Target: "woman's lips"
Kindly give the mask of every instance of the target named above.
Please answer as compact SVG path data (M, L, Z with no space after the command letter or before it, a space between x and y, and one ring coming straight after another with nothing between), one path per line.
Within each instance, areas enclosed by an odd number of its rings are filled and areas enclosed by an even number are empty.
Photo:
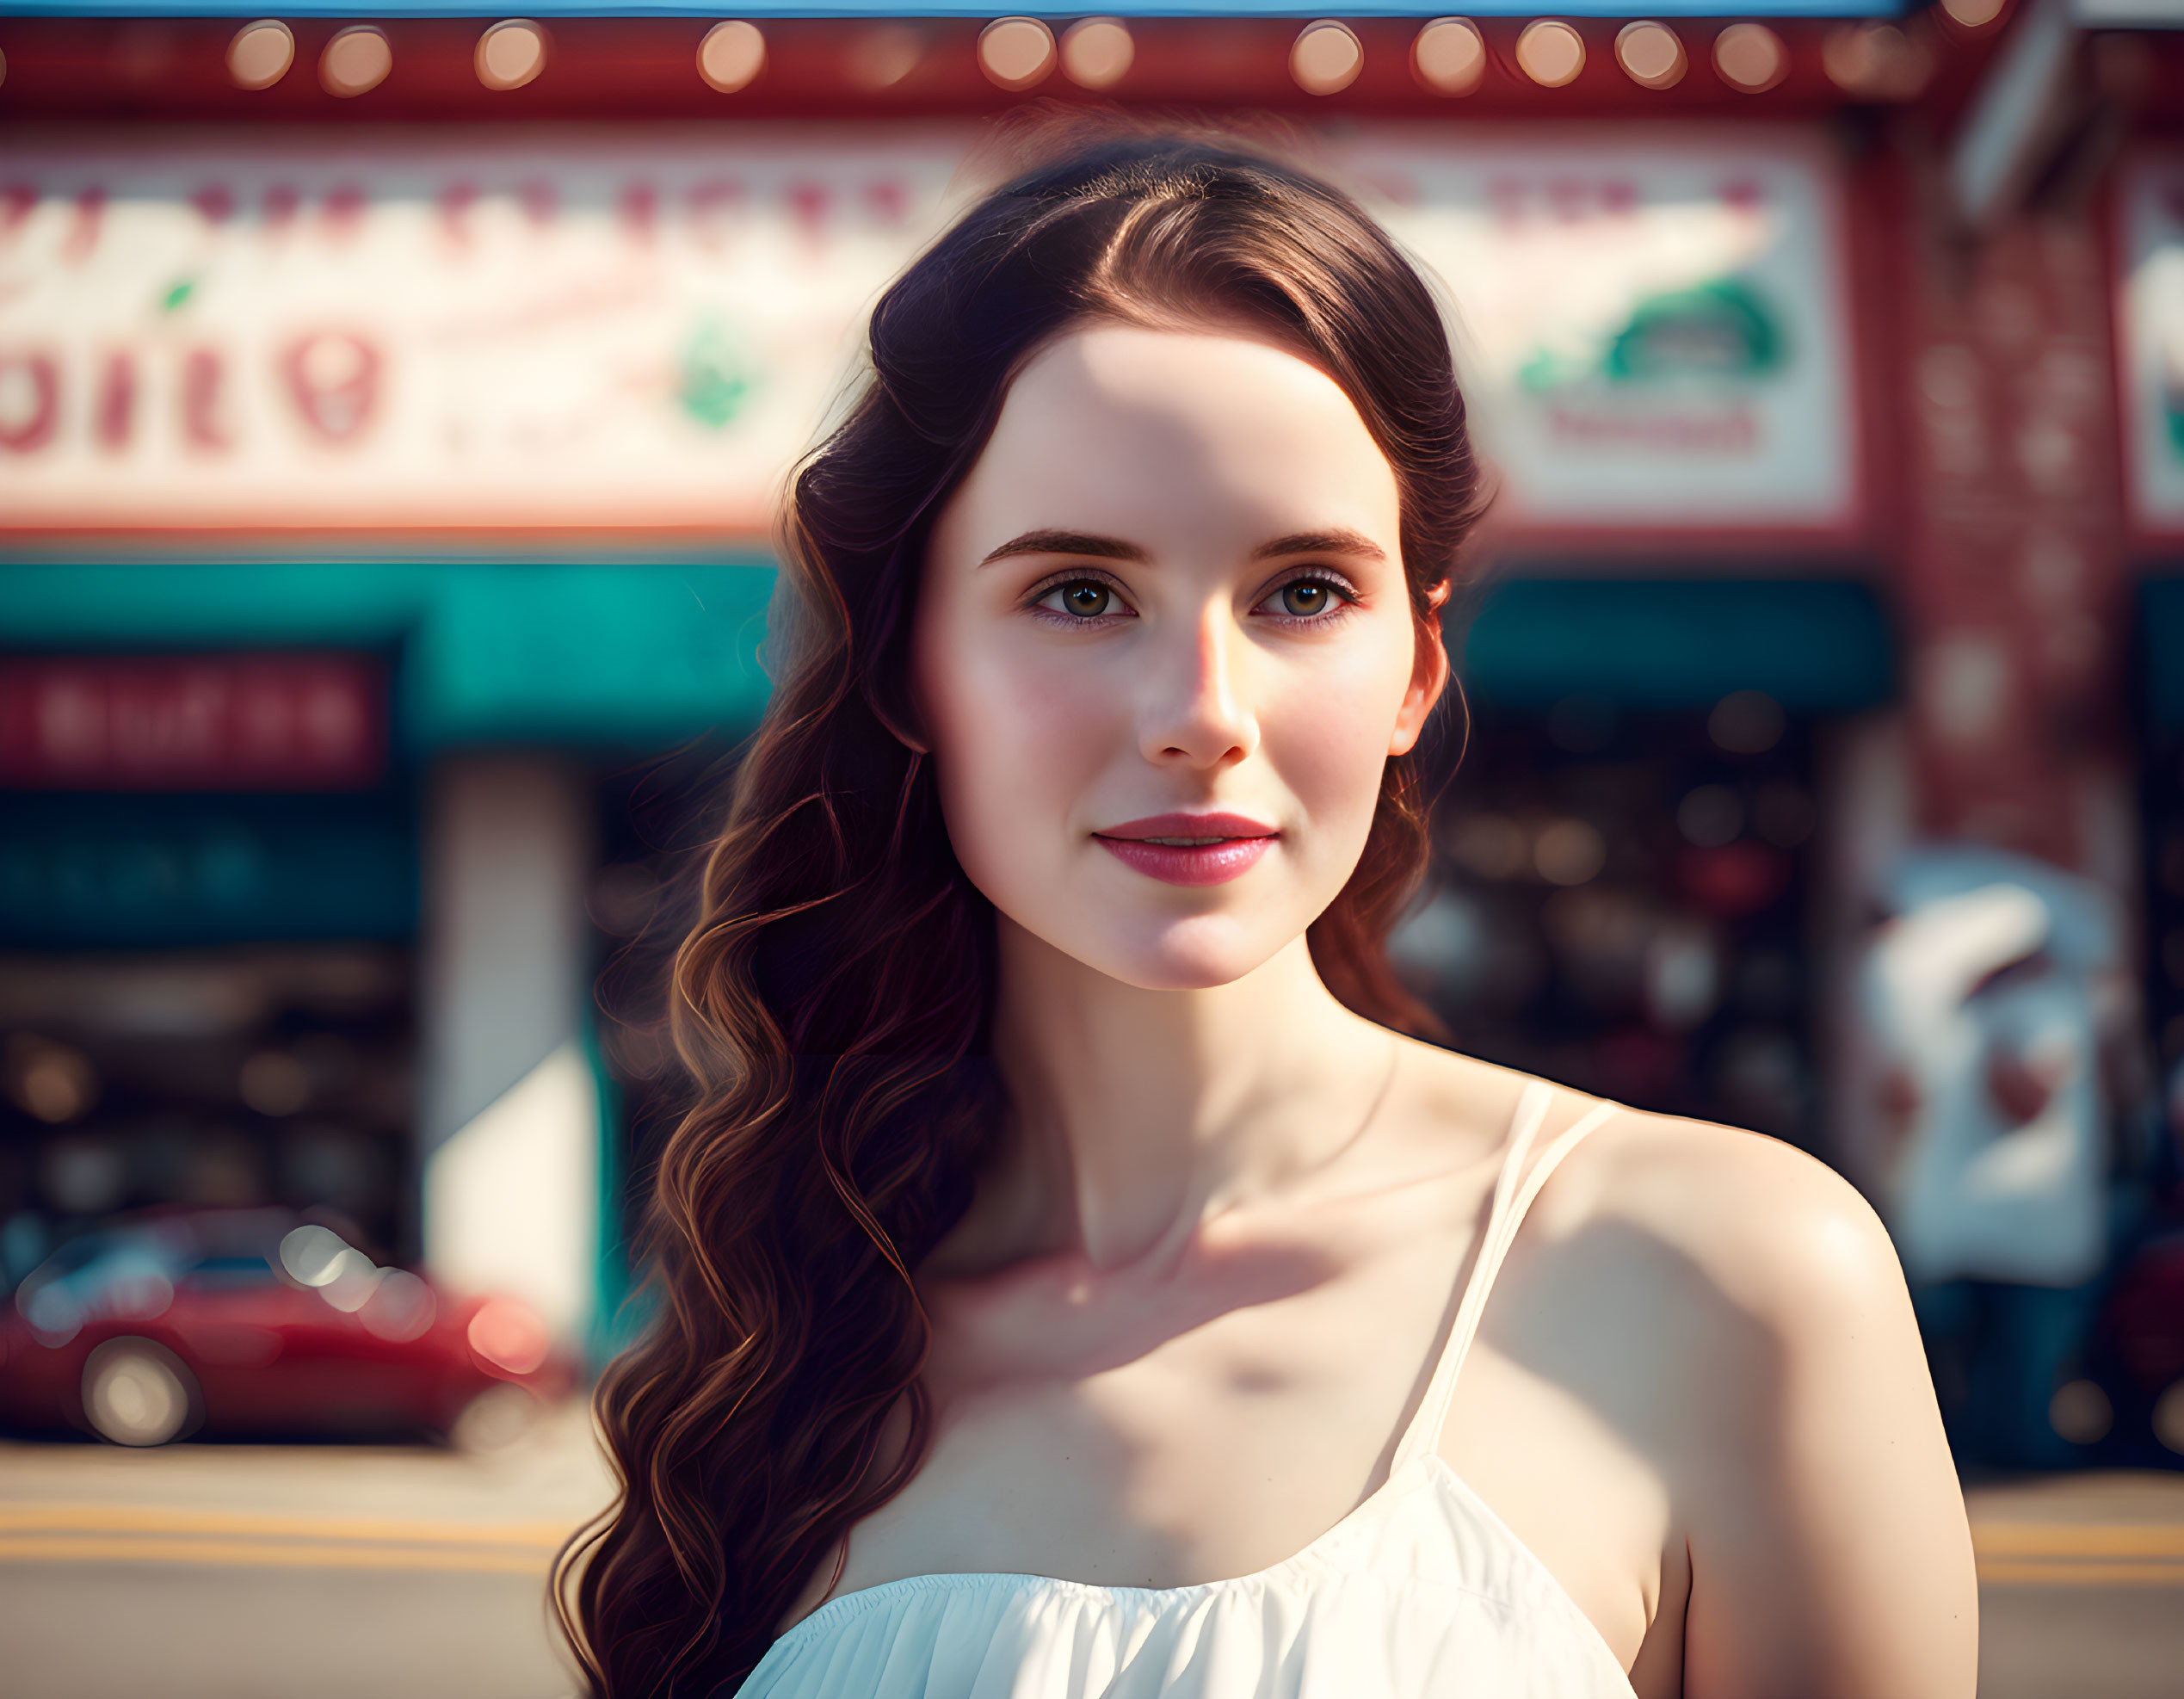
M1167 814L1132 821L1096 831L1095 840L1126 865L1145 875L1177 886L1206 886L1228 882L1247 871L1273 846L1279 834L1273 828L1243 816Z

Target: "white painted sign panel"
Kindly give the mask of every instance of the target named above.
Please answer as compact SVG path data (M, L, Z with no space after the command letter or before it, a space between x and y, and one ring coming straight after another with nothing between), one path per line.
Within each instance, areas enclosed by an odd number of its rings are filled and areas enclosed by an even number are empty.
M23 142L0 164L0 525L15 528L693 528L762 532L785 473L842 392L871 301L960 203L949 191L973 139L964 127L870 125L647 129L199 136L108 147ZM1783 131L1499 130L1425 125L1367 127L1327 144L1327 160L1448 283L1480 435L1502 471L1503 515L1519 526L1643 530L1843 526L1855 516L1854 386L1832 168L1817 143Z
M2184 532L2184 155L2140 158L2124 176L2117 227L2123 249L2118 270L2119 384L2125 428L2126 479L2133 517L2142 530L2161 533Z
M471 132L13 152L0 172L0 510L9 525L762 527L778 482L840 388L871 300L938 226L941 195L964 153L962 136L875 130L870 133L758 131L475 138Z
M1455 302L1459 352L1484 441L1502 473L1506 516L1515 523L1580 528L1843 527L1856 520L1856 394L1835 173L1820 143L1805 133L1721 128L1680 132L1605 127L1530 132L1387 127L1344 148L1340 158L1385 198L1382 213L1401 239L1444 278Z

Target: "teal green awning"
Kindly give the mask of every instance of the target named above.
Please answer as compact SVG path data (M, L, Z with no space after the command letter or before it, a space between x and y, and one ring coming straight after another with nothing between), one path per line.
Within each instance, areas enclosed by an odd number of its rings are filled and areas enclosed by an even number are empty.
M1886 613L1869 586L1853 579L1507 578L1478 592L1464 642L1461 670L1470 696L1483 705L1539 710L1571 695L1594 696L1635 709L1705 708L1737 690L1763 690L1792 712L1840 714L1889 701L1897 692L1895 647Z
M11 794L0 802L0 947L139 948L280 940L400 941L414 934L419 902L416 821L405 801L382 794L196 796L138 794Z
M500 743L657 749L715 728L739 736L756 725L768 688L757 658L775 571L769 562L723 563L315 562L13 565L0 578L0 648L65 652L315 646L385 649L399 653L398 734L411 751ZM1763 689L1795 712L1848 713L1891 699L1897 661L1886 614L1869 587L1851 579L1622 579L1527 577L1502 579L1479 594L1463 646L1465 688L1484 705L1543 708L1570 695L1593 695L1638 708L1705 707L1736 689ZM2172 617L2184 656L2184 583L2178 584ZM2184 723L2184 682L2175 715Z
M652 750L718 727L738 736L755 726L768 694L757 657L774 574L772 564L414 562L14 564L0 573L0 648L19 652L92 652L318 647L387 650L398 653L397 734L411 751L503 742Z

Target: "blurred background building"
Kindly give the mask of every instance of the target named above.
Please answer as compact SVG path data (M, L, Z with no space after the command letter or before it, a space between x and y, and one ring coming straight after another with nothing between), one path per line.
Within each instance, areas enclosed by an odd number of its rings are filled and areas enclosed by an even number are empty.
M1001 20L960 6L755 9L738 19L558 3L515 21L421 0L373 21L314 3L264 21L196 7L9 1L0 23L0 1257L18 1280L68 1233L146 1206L287 1204L459 1288L520 1294L565 1339L604 1344L625 1290L636 1189L676 1100L658 983L737 744L762 711L771 497L842 392L871 299L1007 151L1011 114L1189 111L1298 146L1364 196L1444 282L1499 499L1454 621L1469 702L1445 740L1436 872L1397 949L1462 1046L1641 1105L1763 1128L1841 1165L1878 1200L1906 1248L1961 1444L2001 1461L2184 1460L2184 1276L2164 1072L2184 1055L2184 38L2178 0L1813 0L1445 15L1397 3L1336 20L1207 3Z

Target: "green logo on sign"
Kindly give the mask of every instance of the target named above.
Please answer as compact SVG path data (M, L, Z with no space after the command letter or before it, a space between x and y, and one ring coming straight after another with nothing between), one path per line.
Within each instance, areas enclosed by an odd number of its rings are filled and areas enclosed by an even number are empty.
M1775 316L1755 289L1742 279L1726 278L1643 299L1592 359L1541 347L1519 368L1518 381L1529 391L1544 391L1596 376L1614 386L1694 380L1754 380L1779 370L1786 359L1786 340Z
M725 328L716 319L703 322L686 343L679 362L677 398L683 411L695 422L714 429L725 428L739 414L755 384Z
M1638 381L1681 376L1757 377L1779 368L1784 359L1783 338L1774 318L1755 292L1740 279L1723 279L1685 291L1656 296L1642 303L1608 349L1603 367L1611 381Z

